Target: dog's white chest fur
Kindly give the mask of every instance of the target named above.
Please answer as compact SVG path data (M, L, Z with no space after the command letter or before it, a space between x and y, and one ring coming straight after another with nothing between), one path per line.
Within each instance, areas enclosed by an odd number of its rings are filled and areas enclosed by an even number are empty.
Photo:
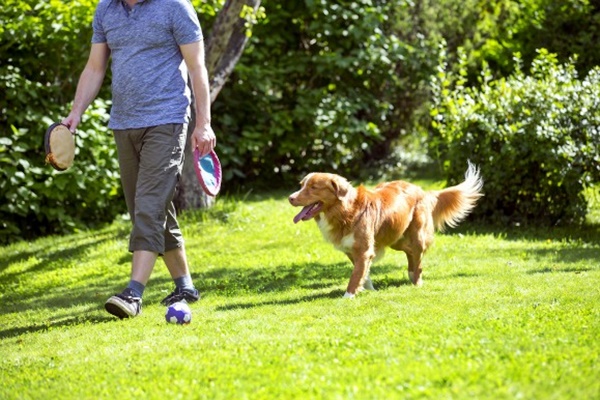
M339 243L334 242L333 237L331 233L332 227L325 217L324 219L323 215L317 222L317 224L325 240L333 244L335 248L341 251L346 253L351 251L355 241L354 234L350 233L342 238Z

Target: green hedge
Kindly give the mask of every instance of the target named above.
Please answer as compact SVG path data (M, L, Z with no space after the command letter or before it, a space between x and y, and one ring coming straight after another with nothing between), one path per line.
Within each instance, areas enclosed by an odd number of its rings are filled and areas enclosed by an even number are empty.
M0 242L5 243L13 240L81 229L114 220L115 216L125 211L119 192L118 168L113 142L106 125L109 104L99 100L92 105L84 117L76 139L77 148L74 168L60 174L44 163L44 149L43 142L45 129L51 122L59 120L67 114L79 75L87 59L91 34L91 20L96 1L47 2L7 0L0 10L0 94L0 159Z
M587 203L583 193L585 187L600 181L600 68L593 68L582 81L578 76L573 61L560 65L555 56L542 49L534 61L529 76L522 71L520 60L516 58L518 69L507 79L492 80L490 71L485 67L481 77L481 86L477 88L465 87L462 78L455 81L442 68L434 81L435 105L431 113L434 134L432 144L433 156L442 161L448 179L453 183L460 178L468 159L480 166L483 174L485 198L474 212L476 216L500 223L528 223L552 225L562 223L581 223L587 214Z
M213 107L214 118L228 191L294 186L301 175L312 170L336 171L351 178L383 179L404 174L407 159L421 159L428 121L429 81L435 70L437 42L445 37L450 47L449 60L456 60L456 48L463 46L469 55L469 76L475 76L480 60L489 60L496 76L504 74L513 50L521 50L527 63L538 38L546 38L551 49L564 56L566 49L586 49L598 40L598 9L588 1L571 0L559 6L552 0L533 0L520 4L506 0L456 2L451 0L378 2L345 0L333 2L262 2L266 18L260 18L247 49ZM47 122L65 117L88 54L93 12L98 0L53 1L5 0L0 8L0 94L0 241L84 228L102 221L110 221L125 208L118 196L117 161L113 157L113 142L104 124L109 104L99 101L91 109L79 137L76 169L59 175L43 164L42 136ZM193 0L207 35L223 0ZM589 51L582 55L584 72L597 62L598 52ZM98 99L109 99L110 71ZM407 144L417 153L417 158L403 150ZM438 113L445 114L438 95Z
M98 99L85 115L76 137L77 146L74 166L65 172L57 172L44 163L43 138L44 131L11 127L12 135L0 137L0 190L5 201L0 207L0 242L5 243L17 238L28 238L45 234L62 233L93 226L114 220L115 216L125 211L119 187L119 180L116 151L112 138L106 128L107 113L106 104ZM33 126L48 125L59 118L58 114L55 118L34 115L41 123Z
M230 185L252 187L294 187L301 176L310 171L321 170L339 173L354 179L364 173L366 166L387 156L395 140L408 133L414 111L420 107L426 96L426 84L437 63L435 52L437 43L421 35L413 36L409 29L414 19L412 6L405 2L340 1L336 2L268 2L264 4L267 18L254 28L249 46L213 107L215 127L219 133L219 148L224 156L224 175Z

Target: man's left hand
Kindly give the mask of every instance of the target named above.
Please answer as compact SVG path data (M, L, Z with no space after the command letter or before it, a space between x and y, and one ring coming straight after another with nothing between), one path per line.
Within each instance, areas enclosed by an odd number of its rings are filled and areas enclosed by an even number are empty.
M201 126L196 126L192 134L191 139L191 145L192 153L197 147L201 157L202 157L211 152L216 146L216 136L212 128L209 124Z

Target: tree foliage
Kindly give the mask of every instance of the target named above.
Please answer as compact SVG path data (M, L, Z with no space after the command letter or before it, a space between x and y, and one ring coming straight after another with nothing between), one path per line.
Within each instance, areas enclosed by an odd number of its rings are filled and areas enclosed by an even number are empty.
M43 134L48 125L66 115L65 108L72 99L79 74L87 58L91 33L91 19L95 1L83 0L64 3L59 1L43 2L7 0L0 11L0 91L5 95L0 98L0 190L2 201L0 208L0 241L4 242L12 239L66 231L112 220L123 208L119 193L119 185L115 151L106 125L109 104L101 99L95 102L84 118L76 138L77 149L75 166L65 173L57 173L44 164Z
M228 85L214 104L215 122L223 133L220 148L226 159L226 178L237 184L292 185L305 172L318 169L338 172L356 177L369 162L387 155L393 141L405 133L412 120L412 114L422 103L427 94L426 82L436 63L434 43L408 29L412 17L409 2L346 1L308 1L289 4L271 2L265 4L267 19L255 29L250 48L238 66ZM404 33L397 27L399 18L405 21Z
M512 55L517 52L521 55L525 65L529 65L537 56L537 50L543 48L548 49L561 60L566 61L575 54L578 55L576 69L583 75L600 63L600 54L590 49L595 47L600 39L600 5L597 1L583 0L566 0L562 1L548 0L527 0L523 1L499 1L498 4L502 4L502 13L504 17L497 34L489 38L482 50L488 62L494 62L497 67L501 67L503 71L508 72L512 69Z
M368 177L376 179L402 171L401 159L407 155L395 150L398 145L413 141L418 147L426 136L431 92L429 83L436 70L437 47L442 40L447 44L449 68L457 67L458 51L464 51L470 85L476 85L482 62L486 62L495 77L508 76L513 68L513 53L519 50L526 66L535 58L537 42L543 42L565 62L573 53L567 51L570 43L575 51L593 47L599 26L598 9L586 0L567 0L559 5L549 0L495 0L487 2L468 0L461 2L447 0L391 1L309 1L283 5L276 2L264 2L267 18L255 28L250 47L238 65L229 83L215 103L215 122L223 135L219 146L226 155L226 175L230 185L289 185L305 172L316 169L334 171L356 178L374 163L379 168ZM576 66L583 74L599 62L598 52L587 51Z
M480 166L485 180L485 197L475 211L476 216L502 223L524 223L554 225L560 223L582 223L588 210L583 191L585 187L600 181L600 68L593 68L584 79L580 80L573 61L561 65L555 55L541 49L528 74L520 66L507 78L492 79L490 69L483 68L480 87L467 87L463 78L454 82L442 69L434 80L435 106L432 111L435 134L432 146L451 181L461 176L468 159ZM516 65L521 66L521 60L517 58Z
M501 102L504 82L514 91L525 86L538 94L535 99L526 98L542 110L556 113L562 100L575 102L563 107L571 117L593 97L568 97L559 79L566 79L573 88L593 82L595 65L600 65L600 53L595 51L600 29L600 7L590 0L502 0L457 2L452 0L308 0L297 2L262 1L265 15L244 14L250 24L256 23L246 51L213 104L213 124L218 136L218 151L225 171L224 191L237 191L244 187L290 187L307 171L322 170L340 173L348 177L382 179L399 175L406 167L405 145L412 145L412 152L426 153L432 95L441 116L443 103L440 92L433 93L430 80L437 75L439 42L446 42L447 74L461 74L464 89L447 90L448 102L482 86L476 101ZM98 99L85 116L77 142L76 167L65 173L56 173L43 164L43 132L47 123L66 115L88 53L95 0L56 1L5 0L0 10L0 105L0 241L85 227L112 219L125 209L121 199L113 141L105 123L110 105L110 71ZM577 82L571 72L549 74L529 83L529 68L542 46L557 56L558 66L567 64L586 79ZM559 125L542 125L545 131L570 132L591 130L585 123L596 124L594 119L571 118L572 131L555 118L537 120L514 108L510 124L529 127L551 122ZM206 36L210 35L213 24L224 5L224 0L194 0ZM556 213L554 219L580 220L582 205L565 218ZM514 73L513 53L521 53L521 75ZM552 147L535 142L535 147L547 151L549 160L555 158ZM488 117L492 114L482 102L475 108ZM481 63L488 65L485 80L481 81ZM546 105L541 98L563 92L564 98L549 97ZM568 64L568 58L579 53L576 63ZM452 155L439 151L434 158ZM444 128L454 132L459 123ZM489 138L477 136L486 144ZM577 184L568 190L579 191Z

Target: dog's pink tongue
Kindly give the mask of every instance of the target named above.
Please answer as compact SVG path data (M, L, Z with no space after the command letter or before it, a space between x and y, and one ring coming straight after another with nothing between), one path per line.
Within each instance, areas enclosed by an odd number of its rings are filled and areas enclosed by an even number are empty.
M305 206L294 218L294 223L297 223L305 218L309 213L312 207L312 205L308 205L310 206Z

